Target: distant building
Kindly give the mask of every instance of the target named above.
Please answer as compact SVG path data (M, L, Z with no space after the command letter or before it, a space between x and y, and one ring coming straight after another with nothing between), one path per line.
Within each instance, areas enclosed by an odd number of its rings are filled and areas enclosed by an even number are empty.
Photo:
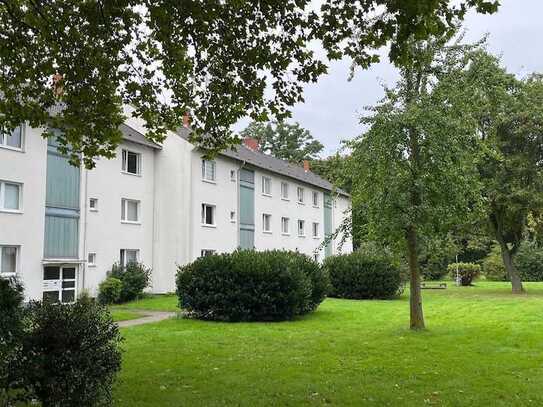
M94 170L73 167L58 150L55 139L44 140L39 129L22 126L9 135L0 135L0 275L18 275L25 286L27 298L43 298L71 302L83 288L96 295L98 285L115 262L139 261L153 269L151 292L161 293L173 291L177 266L209 254L227 252L240 248L297 250L319 260L337 252L337 240L321 249L322 241L342 223L350 204L350 197L310 171L259 152L257 144L251 139L234 151L225 151L211 161L204 160L196 147L188 142L189 129L184 128L168 136L161 146L144 138L145 129L140 122L130 118L121 128L124 136L114 159L100 158ZM348 238L341 251L348 252L353 248Z

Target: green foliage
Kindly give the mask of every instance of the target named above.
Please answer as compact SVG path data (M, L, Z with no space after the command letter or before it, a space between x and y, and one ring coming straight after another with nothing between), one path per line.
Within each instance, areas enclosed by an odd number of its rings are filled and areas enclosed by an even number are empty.
M133 300L142 296L144 289L148 287L150 283L150 279L152 270L141 263L131 262L124 267L117 263L113 265L111 269L108 273L108 276L120 280L122 283L122 288L119 300L125 302Z
M21 348L23 333L23 312L22 305L24 297L22 285L15 279L0 278L0 405L9 405L8 401L13 395L13 389L19 385L19 381L18 372L20 374L22 357Z
M523 242L519 250L514 259L520 275L523 281L543 281L543 248L531 242Z
M339 152L324 159L315 159L311 161L311 171L319 175L333 184L337 187L349 193L353 190L352 189L354 175L348 166L351 165L351 155L341 155Z
M447 270L451 278L455 280L457 277L457 272L461 286L467 286L471 285L473 280L479 276L481 272L481 266L477 264L471 263L453 263L448 265Z
M300 164L304 160L310 160L315 159L324 147L318 140L314 139L309 131L301 127L299 123L290 124L283 122L271 122L267 123L251 122L248 127L241 131L240 136L256 138L259 142L260 150L277 158L283 159L296 164Z
M181 306L196 318L229 321L259 321L286 320L315 310L325 297L328 287L328 279L317 264L306 256L295 252L277 251L256 252L252 251L237 251L230 254L224 254L202 257L190 264L179 268L177 276L177 293Z
M119 347L121 339L117 325L113 322L108 310L92 301L79 301L73 304L53 304L32 302L27 312L29 321L23 347L25 357L24 385L44 406L79 406L110 405L112 384L121 367L121 353Z
M332 256L325 259L323 267L328 273L330 277L331 287L330 296L339 298L358 299L387 299L399 294L402 284L400 269L388 257L371 255L358 251L345 255Z
M482 272L484 276L487 280L494 281L507 281L508 277L507 272L503 263L500 247L495 244L488 255L482 262Z
M53 2L15 1L9 0L0 9L0 28L3 44L0 53L0 94L0 127L10 129L26 121L36 128L59 128L64 135L58 140L75 164L83 157L86 166L93 167L97 156L112 157L121 140L119 126L124 118L123 103L134 107L133 115L146 121L147 137L158 142L162 141L168 129L176 129L180 124L184 113L189 110L193 116L194 140L214 152L235 142L229 127L246 114L256 120L266 120L273 115L280 119L287 116L287 108L302 100L302 83L313 82L326 71L326 66L312 51L314 40L321 41L330 59L338 59L344 54L354 59L357 65L366 66L378 60L377 49L391 42L390 59L401 64L409 53L405 43L414 35L418 39L444 32L471 7L484 13L496 11L497 2L488 0L463 0L453 7L447 2L425 2L424 7L414 7L411 2L338 2L327 0L316 11L309 0L182 2L127 0L119 2L70 2L63 0ZM269 97L265 91L268 84L274 89ZM62 74L60 79L53 85L52 76ZM376 14L373 10L382 8L384 12ZM203 139L204 131L211 136Z
M121 298L123 288L123 284L121 280L117 278L113 277L109 277L102 281L99 285L98 301L102 304L109 304L118 303Z

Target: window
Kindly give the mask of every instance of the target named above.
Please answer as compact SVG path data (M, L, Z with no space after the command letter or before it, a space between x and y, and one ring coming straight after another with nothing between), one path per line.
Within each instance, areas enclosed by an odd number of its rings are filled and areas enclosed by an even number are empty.
M43 298L44 302L60 302L67 303L74 302L76 298L76 268L73 266L67 266L63 267L57 266L44 266L43 281Z
M288 183L284 182L281 182L281 198L285 200L288 200L289 198L289 187Z
M303 220L298 220L298 236L303 237L305 236L305 221Z
M20 211L21 207L21 195L22 185L15 183L0 181L0 210L9 211Z
M297 197L298 203L303 203L304 201L304 189L300 187L298 187L297 190Z
M289 218L287 217L282 217L281 220L281 230L282 234L286 235L290 234L289 227Z
M139 223L140 202L135 200L125 199L121 199L121 221L130 223Z
M215 161L206 160L202 160L202 179L206 181L213 182L215 182L216 178L216 165Z
M319 223L315 222L313 222L312 225L312 235L314 238L318 238L319 236Z
M22 126L17 126L13 131L9 132L0 132L0 146L8 148L22 150L23 133Z
M263 214L263 218L262 216L263 222L263 231L266 232L271 233L271 215L269 214Z
M97 253L92 252L88 253L88 262L87 260L88 266L95 266L96 264L96 254Z
M312 200L314 208L319 206L319 193L315 191L313 191L312 194Z
M17 270L17 260L18 248L15 246L0 246L0 275L14 275Z
M91 211L97 211L98 209L98 199L94 198L90 198L89 201L89 207Z
M320 261L319 260L319 255L317 252L313 254L313 260L316 262Z
M139 250L137 249L121 249L120 252L120 262L121 266L126 267L127 264L132 263L137 263L139 258Z
M262 176L262 194L266 195L271 196L271 182L272 182L271 178L264 176Z
M231 181L235 182L237 178L237 174L236 170L231 170L230 173L230 177Z
M203 257L211 256L211 255L215 254L215 250L213 249L202 249L201 252L200 256Z
M122 149L122 171L126 173L137 175L141 175L141 154L127 150Z
M215 205L205 204L206 203L202 204L201 217L201 222L203 225L214 226L215 224Z
M230 221L232 222L236 222L236 212L234 211L230 211Z

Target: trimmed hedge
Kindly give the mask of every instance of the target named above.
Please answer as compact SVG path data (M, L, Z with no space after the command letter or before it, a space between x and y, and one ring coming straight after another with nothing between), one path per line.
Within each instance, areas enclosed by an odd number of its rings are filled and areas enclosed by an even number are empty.
M226 321L270 321L287 320L315 310L324 299L328 288L328 279L317 263L306 256L298 253L277 250L260 252L242 250L231 253L202 257L190 264L179 268L177 275L177 294L182 308L195 318Z
M329 257L325 259L323 267L330 277L331 289L329 295L333 297L352 299L388 299L394 297L401 291L402 285L401 270L387 256L369 255L359 251L348 254Z
M481 272L481 266L477 264L471 263L453 263L448 265L447 269L452 279L456 280L457 271L458 269L458 274L461 286L467 286L471 285L473 280L479 276Z
M116 303L118 303L120 300L123 288L123 282L117 278L113 277L109 277L102 281L99 285L98 302L105 305Z

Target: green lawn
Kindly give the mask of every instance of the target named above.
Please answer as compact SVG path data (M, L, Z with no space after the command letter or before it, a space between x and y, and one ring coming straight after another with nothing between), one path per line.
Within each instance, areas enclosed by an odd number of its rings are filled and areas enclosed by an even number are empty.
M140 318L140 317L145 316L141 313L123 309L117 308L111 308L110 311L115 322L130 320Z
M112 306L111 309L140 310L163 311L179 311L177 304L178 301L176 296L172 294L168 294L166 295L146 295L144 298L127 303L122 304L117 306Z
M178 319L124 329L124 366L115 390L116 406L234 406L337 405L413 406L436 405L463 406L543 406L543 283L527 283L528 295L512 296L506 283L478 283L476 287L466 287L424 291L424 303L428 329L422 333L408 330L408 294L394 301L370 301L326 300L315 313L296 321L280 323L217 323ZM175 310L176 297L157 297L144 300L149 309Z

